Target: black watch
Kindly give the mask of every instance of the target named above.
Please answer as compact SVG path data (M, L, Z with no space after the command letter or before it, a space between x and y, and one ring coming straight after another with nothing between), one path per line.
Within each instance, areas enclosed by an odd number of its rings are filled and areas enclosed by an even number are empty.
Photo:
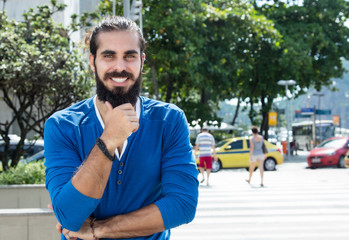
M104 142L99 138L97 138L96 143L96 144L99 148L109 160L113 162L115 159L115 153L114 156L111 155L108 150Z

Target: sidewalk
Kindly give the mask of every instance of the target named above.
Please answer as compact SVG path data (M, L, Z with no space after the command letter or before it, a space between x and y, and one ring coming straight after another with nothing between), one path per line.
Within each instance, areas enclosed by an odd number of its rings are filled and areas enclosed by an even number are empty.
M306 162L307 160L306 161L308 154L309 156L309 151L299 151L298 150L297 155L290 155L290 159L287 159L287 155L285 153L284 156L284 162Z

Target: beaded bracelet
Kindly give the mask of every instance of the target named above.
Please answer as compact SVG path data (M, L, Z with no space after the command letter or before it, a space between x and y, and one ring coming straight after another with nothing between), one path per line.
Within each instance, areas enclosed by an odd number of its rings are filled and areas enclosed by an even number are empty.
M95 235L94 228L94 223L96 220L96 218L93 218L92 220L91 218L90 225L92 233L94 239L97 239Z

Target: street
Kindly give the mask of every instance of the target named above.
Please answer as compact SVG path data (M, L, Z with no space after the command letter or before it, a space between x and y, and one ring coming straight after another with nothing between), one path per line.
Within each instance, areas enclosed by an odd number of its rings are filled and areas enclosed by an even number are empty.
M307 168L306 158L307 152L300 152L298 156L292 157L283 164L277 167L277 171L265 172L264 179L265 187L261 188L259 170L255 171L250 185L244 181L248 176L248 172L244 169L227 169L211 175L210 186L200 184L199 203L195 219L192 223L172 230L172 240L179 240L224 240L243 239L247 240L258 239L325 239L349 239L349 169L328 168L312 169Z

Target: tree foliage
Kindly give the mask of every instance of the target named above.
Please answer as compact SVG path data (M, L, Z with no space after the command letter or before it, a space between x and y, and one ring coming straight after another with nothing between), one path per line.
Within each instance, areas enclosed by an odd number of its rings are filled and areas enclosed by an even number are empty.
M226 0L174 0L170 1L152 0L143 0L143 32L148 44L143 86L144 93L154 98L177 104L185 111L189 122L199 123L219 121L216 112L219 108L219 102L226 99L236 98L249 104L249 116L253 125L259 124L267 136L268 126L268 113L276 97L286 94L284 87L277 84L278 80L296 79L301 94L311 87L319 89L324 85L330 85L332 77L340 77L343 73L342 58L348 59L348 29L345 24L348 18L348 2L344 0L304 0L300 6L291 1L289 5L277 0L262 1ZM82 26L87 26L90 18L98 19L100 15L112 15L113 5L111 0L100 0L98 13L85 14L78 19L77 15L72 16L73 23L69 30L54 24L50 18L53 12L65 7L52 1L55 8L40 7L37 14L32 10L27 13L23 23L9 22L2 13L1 18L0 69L1 91L8 90L3 99L13 99L6 104L13 107L16 116L19 112L28 122L21 122L17 119L19 126L36 131L41 134L38 128L31 125L35 119L45 120L45 113L50 113L79 99L87 93L90 85L86 83L84 67L77 52L70 49L69 33ZM117 0L115 14L122 15L122 0ZM1 133L4 137L9 132L2 126L10 126L13 122L2 123ZM36 96L40 93L46 97L24 98L29 91L31 96ZM36 114L36 118L28 117L26 111ZM256 111L256 104L261 105L261 110ZM28 106L22 109L18 106ZM35 106L31 111L29 106Z
M78 50L70 40L68 33L72 30L54 22L51 17L55 12L64 10L65 5L59 4L52 0L52 6L39 6L36 10L32 9L23 14L24 19L22 22L10 21L4 12L0 12L0 90L2 94L2 99L13 113L13 119L0 123L0 133L5 143L5 152L1 160L5 171L8 169L9 138L7 136L11 128L17 123L21 139L17 146L15 155L10 166L16 166L23 152L23 144L29 132L34 131L39 136L43 136L43 125L46 119L54 112L70 105L75 102L87 97L91 89L91 82L89 74Z
M258 72L264 76L264 81L272 91L266 91L259 95L262 106L262 111L263 117L262 128L267 129L267 115L271 105L263 105L263 101L267 98L270 103L279 94L285 95L286 94L283 86L276 87L277 80L284 79L294 79L301 90L297 94L302 94L311 87L315 87L318 91L323 86L328 86L332 83L331 79L337 77L341 77L344 71L342 64L343 58L348 59L349 55L349 43L347 40L349 36L349 29L344 25L348 18L349 2L342 0L304 0L302 5L292 4L288 5L279 1L270 1L259 6L254 0L254 7L262 14L275 23L275 28L280 32L282 39L280 46L282 51L277 52L272 54L266 53L264 61L266 63L270 62L275 68L268 72L267 68L259 68Z
M25 184L45 184L45 167L43 161L38 161L40 162L32 162L28 164L22 164L24 165L19 164L16 168L12 168L7 171L0 174L0 185L4 185Z
M343 72L341 60L348 57L348 29L344 24L348 16L348 3L343 0L333 1L305 0L302 5L298 5L292 0L287 4L281 1L263 1L195 0L174 0L170 1L152 0L143 0L143 31L148 45L143 87L145 93L152 97L177 104L187 113L189 123L195 122L201 124L218 120L216 113L219 107L219 102L225 99L236 98L249 104L249 116L253 125L260 124L266 135L268 128L268 113L272 106L274 100L279 94L285 95L284 87L277 84L279 79L295 79L300 89L299 94L314 86L318 89L323 85L328 85L331 78L340 76ZM113 5L111 0L100 0L99 11L102 15L112 15ZM122 15L122 0L117 0L115 15ZM261 110L257 112L256 104L261 105Z

